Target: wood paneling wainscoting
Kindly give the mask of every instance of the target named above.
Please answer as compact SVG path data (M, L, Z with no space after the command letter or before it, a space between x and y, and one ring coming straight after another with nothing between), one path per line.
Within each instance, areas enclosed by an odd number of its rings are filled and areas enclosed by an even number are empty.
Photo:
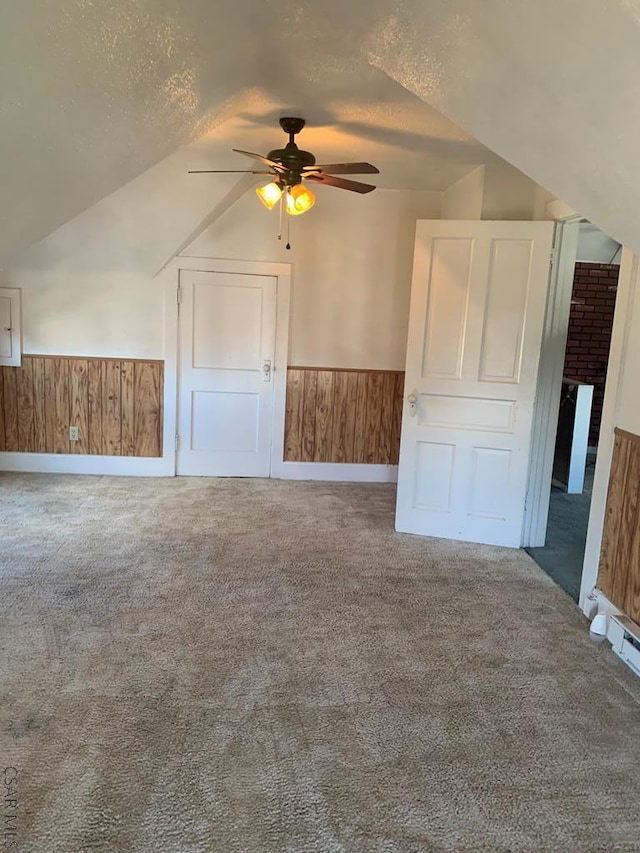
M612 603L640 625L640 436L616 428L613 456L609 485L597 588L601 590Z
M23 355L22 367L0 367L0 447L2 451L144 457L162 457L164 363L160 361L132 360ZM69 441L69 426L78 426L79 441Z
M284 462L328 462L333 463L398 464L404 378L404 371L359 370L303 367L288 367Z

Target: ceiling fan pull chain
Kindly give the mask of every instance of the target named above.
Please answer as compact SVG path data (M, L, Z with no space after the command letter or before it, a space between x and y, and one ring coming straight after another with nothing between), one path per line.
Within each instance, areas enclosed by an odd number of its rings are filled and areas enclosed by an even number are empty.
M290 232L291 218L287 216L287 243L285 248L289 250L291 249L290 240Z

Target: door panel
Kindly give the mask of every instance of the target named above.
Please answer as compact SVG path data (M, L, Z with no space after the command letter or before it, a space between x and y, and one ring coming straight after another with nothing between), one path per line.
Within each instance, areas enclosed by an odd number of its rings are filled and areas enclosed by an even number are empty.
M242 452L255 453L258 447L260 398L258 394L211 391L193 391L192 396L192 418L191 449L195 451L228 452Z
M530 278L531 256L534 246L532 240L499 240L493 239L488 276L486 308L484 317L479 376L479 381L518 383L519 379Z
M248 370L259 369L263 343L262 313L264 293L262 287L256 287L253 281L249 284L229 283L229 276L224 275L223 280L194 283L193 292L194 317L193 322L193 366L197 368ZM256 276L248 276L253 280Z
M259 275L181 271L180 288L179 448L177 456L177 473L210 476L269 476L273 407L273 373L276 309L276 277Z
M536 377L549 276L553 224L545 222L422 222L417 224L407 355L396 521L397 531L513 546L520 546Z
M451 495L456 445L435 442L419 441L417 445L417 457L415 487L415 507L421 510L449 513L451 508Z
M422 376L443 379L461 379L470 287L469 271L471 267L472 240L446 239L434 239L430 295L427 305L428 314L424 340Z

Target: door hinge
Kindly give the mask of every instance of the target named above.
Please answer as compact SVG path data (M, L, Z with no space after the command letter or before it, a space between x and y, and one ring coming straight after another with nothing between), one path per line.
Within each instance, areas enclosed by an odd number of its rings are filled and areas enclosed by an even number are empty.
M550 266L554 266L556 262L556 257L557 251L555 247L551 249L550 258Z
M178 305L180 305L182 301L182 290L180 285L178 285L177 290L177 295L176 293L177 300L176 300Z
M175 437L175 450L178 451L180 450L180 438L179 434L176 434Z

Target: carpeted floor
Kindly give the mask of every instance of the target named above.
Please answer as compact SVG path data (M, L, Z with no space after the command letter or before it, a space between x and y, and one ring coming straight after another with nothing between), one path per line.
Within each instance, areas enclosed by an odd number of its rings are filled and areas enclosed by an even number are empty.
M640 851L640 690L634 677L605 646L593 644L575 604L522 552L421 539L393 533L394 489L390 486L189 479L155 480L0 474L2 679L1 764L18 770L17 801L3 803L10 828L17 824L17 853L153 852L176 853L422 853L426 851Z

